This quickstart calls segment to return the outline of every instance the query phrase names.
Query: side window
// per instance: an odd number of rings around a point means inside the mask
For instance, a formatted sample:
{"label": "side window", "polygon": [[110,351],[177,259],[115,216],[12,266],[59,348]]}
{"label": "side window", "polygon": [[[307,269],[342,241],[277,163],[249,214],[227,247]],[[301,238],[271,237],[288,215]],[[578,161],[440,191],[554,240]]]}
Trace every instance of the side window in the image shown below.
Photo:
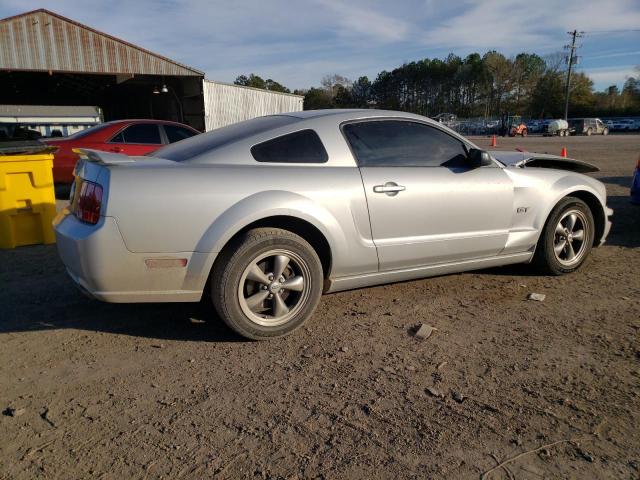
{"label": "side window", "polygon": [[111,139],[111,143],[122,143],[145,144],[160,144],[162,143],[159,130],[157,124],[136,124],[128,127]]}
{"label": "side window", "polygon": [[319,137],[315,131],[311,130],[302,130],[273,139],[256,145],[251,148],[251,152],[255,160],[259,162],[278,163],[324,163],[328,161],[328,156],[324,147]]}
{"label": "side window", "polygon": [[360,166],[382,166],[467,167],[467,152],[462,142],[447,134],[435,128],[416,122],[392,120],[358,122],[345,125],[343,130]]}
{"label": "side window", "polygon": [[197,133],[185,128],[172,125],[167,125],[163,125],[168,139],[169,143],[174,143],[184,139],[189,138],[197,134]]}
{"label": "side window", "polygon": [[125,143],[124,138],[123,132],[121,131],[110,140],[110,143]]}

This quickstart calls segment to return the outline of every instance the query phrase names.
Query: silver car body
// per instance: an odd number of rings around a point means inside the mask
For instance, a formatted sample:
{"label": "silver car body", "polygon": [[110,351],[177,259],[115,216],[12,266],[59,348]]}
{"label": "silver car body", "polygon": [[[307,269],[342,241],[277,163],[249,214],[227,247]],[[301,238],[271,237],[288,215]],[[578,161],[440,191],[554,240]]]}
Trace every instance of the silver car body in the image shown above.
{"label": "silver car body", "polygon": [[[235,234],[259,221],[263,226],[274,219],[308,225],[328,248],[326,292],[343,290],[455,272],[530,261],[548,215],[560,199],[573,193],[588,201],[596,220],[596,245],[604,241],[610,227],[605,188],[601,182],[574,171],[552,168],[530,168],[530,162],[565,162],[553,165],[580,171],[580,162],[547,155],[495,152],[491,165],[459,172],[443,167],[359,167],[340,128],[345,122],[386,118],[422,122],[445,131],[470,148],[477,148],[469,140],[425,117],[399,112],[367,110],[334,110],[290,113],[284,123],[259,133],[241,124],[191,138],[159,151],[158,157],[189,147],[202,153],[182,163],[157,157],[130,157],[102,152],[88,152],[76,167],[77,178],[100,183],[104,191],[100,220],[95,226],[81,222],[66,208],[54,222],[59,253],[71,277],[91,296],[110,302],[200,301],[216,257]],[[256,163],[249,148],[264,141],[303,129],[312,129],[320,136],[329,160],[321,164],[294,164]],[[398,193],[375,193],[374,187],[392,182],[405,188]],[[204,148],[210,134],[222,139],[214,150]]]}

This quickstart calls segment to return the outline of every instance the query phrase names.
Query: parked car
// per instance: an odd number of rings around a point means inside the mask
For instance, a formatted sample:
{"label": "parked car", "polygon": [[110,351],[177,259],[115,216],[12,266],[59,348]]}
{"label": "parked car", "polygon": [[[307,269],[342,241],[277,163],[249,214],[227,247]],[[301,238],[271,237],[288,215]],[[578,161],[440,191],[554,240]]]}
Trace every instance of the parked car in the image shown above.
{"label": "parked car", "polygon": [[542,122],[538,120],[530,120],[527,124],[528,132],[531,133],[538,133],[542,131]]}
{"label": "parked car", "polygon": [[589,136],[593,134],[608,135],[610,129],[598,118],[575,118],[567,120],[572,134],[577,135],[584,135]]}
{"label": "parked car", "polygon": [[70,184],[73,180],[73,172],[78,156],[72,149],[85,148],[134,155],[145,155],[165,145],[199,134],[200,132],[186,125],[174,122],[158,120],[118,120],[100,124],[65,138],[50,138],[42,140],[47,144],[59,148],[54,154],[54,165],[53,170],[54,182],[61,184]]}
{"label": "parked car", "polygon": [[630,192],[631,202],[635,204],[640,205],[640,156],[637,162],[632,181]]}
{"label": "parked car", "polygon": [[591,250],[605,241],[610,225],[604,184],[580,173],[598,170],[588,163],[552,155],[523,152],[487,152],[436,121],[408,113],[370,110],[315,110],[257,118],[215,130],[163,148],[144,158],[87,149],[76,167],[72,202],[54,221],[59,253],[72,279],[91,296],[107,302],[196,302],[210,297],[220,318],[239,334],[252,339],[264,339],[291,333],[313,314],[323,293],[509,264],[534,262],[543,272],[558,275],[579,269]]}
{"label": "parked car", "polygon": [[631,131],[636,129],[636,125],[634,120],[630,119],[624,119],[620,120],[614,120],[613,123],[613,130],[618,131]]}

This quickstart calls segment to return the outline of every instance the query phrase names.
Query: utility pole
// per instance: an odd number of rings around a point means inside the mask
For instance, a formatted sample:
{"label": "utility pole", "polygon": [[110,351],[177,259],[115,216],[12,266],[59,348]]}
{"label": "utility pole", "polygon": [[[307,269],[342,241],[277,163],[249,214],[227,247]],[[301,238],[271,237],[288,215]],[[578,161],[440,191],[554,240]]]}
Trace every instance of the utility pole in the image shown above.
{"label": "utility pole", "polygon": [[565,102],[564,119],[567,121],[568,117],[569,95],[570,87],[571,74],[573,65],[577,62],[578,57],[575,55],[575,51],[578,47],[576,45],[576,38],[579,38],[583,36],[584,32],[579,32],[575,30],[567,33],[572,36],[572,41],[570,45],[566,45],[565,48],[569,50],[569,54],[567,58],[568,67],[567,74],[565,90]]}

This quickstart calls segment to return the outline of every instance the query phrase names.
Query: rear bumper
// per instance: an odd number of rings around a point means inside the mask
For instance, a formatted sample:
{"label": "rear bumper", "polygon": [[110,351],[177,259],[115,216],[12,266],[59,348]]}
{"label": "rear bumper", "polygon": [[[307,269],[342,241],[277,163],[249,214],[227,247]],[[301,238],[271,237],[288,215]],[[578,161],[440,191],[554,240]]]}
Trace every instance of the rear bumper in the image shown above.
{"label": "rear bumper", "polygon": [[[201,279],[190,278],[188,274],[188,265],[194,260],[198,260],[191,251],[167,254],[153,253],[134,253],[127,250],[115,219],[111,217],[101,217],[97,225],[91,225],[81,222],[65,209],[54,221],[54,227],[59,255],[65,266],[69,275],[85,294],[102,301],[119,303],[140,302],[185,302],[200,301],[202,289],[189,289],[188,285],[199,285]],[[146,261],[150,259],[179,259],[187,259],[187,267],[156,268],[148,268]]]}

